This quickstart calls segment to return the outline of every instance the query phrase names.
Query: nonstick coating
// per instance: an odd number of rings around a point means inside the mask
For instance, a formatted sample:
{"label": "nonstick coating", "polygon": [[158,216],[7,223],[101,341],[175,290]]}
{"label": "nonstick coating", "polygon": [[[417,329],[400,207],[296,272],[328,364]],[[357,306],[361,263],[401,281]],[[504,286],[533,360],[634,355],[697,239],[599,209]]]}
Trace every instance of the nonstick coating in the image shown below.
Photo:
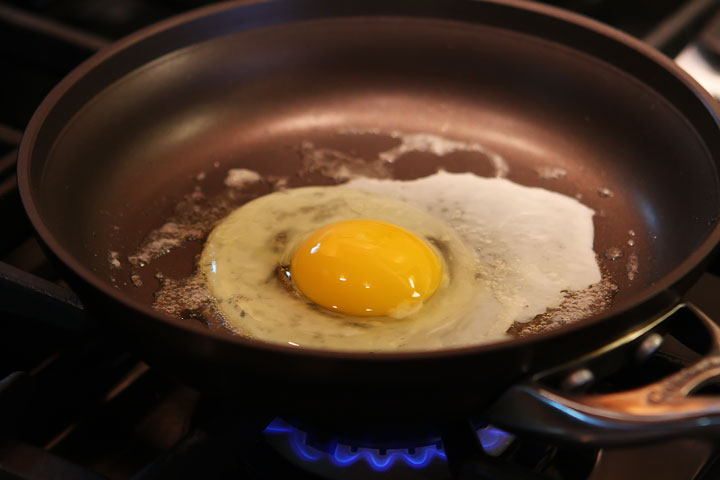
{"label": "nonstick coating", "polygon": [[[591,21],[553,9],[510,2],[363,2],[362,6],[341,3],[292,1],[246,5],[239,3],[209,8],[151,27],[103,51],[77,69],[53,91],[32,120],[19,152],[19,181],[25,206],[41,238],[65,267],[69,279],[99,320],[133,343],[150,362],[197,386],[260,398],[282,410],[311,417],[313,412],[379,421],[458,416],[476,412],[522,375],[568,360],[648,322],[677,302],[717,243],[720,194],[715,158],[720,158],[720,136],[711,98],[665,57],[625,35]],[[432,133],[452,139],[476,142],[502,155],[510,166],[509,179],[579,197],[595,211],[595,250],[621,289],[610,312],[551,333],[492,345],[420,354],[342,354],[273,346],[208,331],[198,323],[167,318],[151,310],[154,268],[176,277],[190,272],[199,242],[147,267],[143,289],[129,284],[129,269],[113,270],[107,257],[110,250],[129,255],[150,230],[161,226],[179,200],[198,184],[197,175],[204,171],[203,192],[218,192],[227,168],[247,167],[265,174],[290,174],[301,166],[297,148],[304,140],[371,158],[396,142],[385,134],[339,135],[347,128]],[[425,175],[439,168],[493,175],[487,159],[479,153],[457,153],[442,158],[416,152],[398,160],[393,171],[400,179]],[[562,167],[568,174],[555,180],[540,177],[537,167]],[[632,252],[638,256],[639,273],[629,281],[625,261]],[[612,263],[601,255],[610,247],[621,247],[626,256]],[[328,181],[318,176],[294,177],[290,185]],[[628,247],[629,231],[635,231],[635,247]],[[613,196],[598,194],[607,187]]]}

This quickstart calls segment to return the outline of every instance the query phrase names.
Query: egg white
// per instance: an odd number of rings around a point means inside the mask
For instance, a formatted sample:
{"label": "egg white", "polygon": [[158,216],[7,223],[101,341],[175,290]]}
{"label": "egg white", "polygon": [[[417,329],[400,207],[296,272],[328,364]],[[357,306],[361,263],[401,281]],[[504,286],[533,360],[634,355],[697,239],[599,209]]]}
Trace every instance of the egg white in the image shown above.
{"label": "egg white", "polygon": [[[437,348],[445,344],[447,335],[454,336],[458,322],[480,304],[491,302],[491,292],[478,277],[479,266],[475,257],[455,232],[440,220],[409,204],[384,195],[342,187],[305,187],[266,195],[244,205],[232,213],[213,230],[207,241],[200,260],[200,267],[207,281],[207,286],[228,326],[238,333],[271,342],[326,349],[376,351],[384,350]],[[278,278],[277,267],[288,265],[297,247],[309,234],[326,225],[342,220],[360,218],[386,221],[404,228],[425,239],[434,248],[445,264],[444,280],[436,292],[417,312],[400,319],[388,317],[357,317],[339,314],[319,307],[291,291]]]}
{"label": "egg white", "polygon": [[[298,188],[263,196],[237,209],[216,226],[207,240],[199,263],[210,293],[229,328],[242,335],[275,343],[335,350],[373,351],[426,350],[490,342],[506,338],[506,329],[516,321],[525,322],[561,303],[566,291],[581,290],[602,279],[593,250],[593,211],[573,198],[538,188],[525,187],[504,179],[441,172],[414,181],[355,179],[342,186]],[[431,242],[445,260],[447,280],[417,313],[402,319],[383,317],[362,318],[337,314],[321,308],[288,290],[277,277],[277,266],[288,265],[297,245],[313,231],[335,221],[364,217],[394,223]]]}
{"label": "egg white", "polygon": [[479,343],[505,338],[507,329],[516,321],[527,322],[550,309],[559,307],[568,291],[579,291],[601,281],[602,277],[593,248],[594,241],[593,210],[573,198],[541,188],[523,186],[503,178],[487,178],[468,173],[451,173],[440,171],[435,174],[411,181],[399,181],[358,178],[346,183],[347,187],[387,195],[410,202],[451,226],[472,249],[477,257],[483,279],[491,290],[493,299],[501,304],[499,315],[488,322],[481,309],[475,312],[477,317],[465,343]]}

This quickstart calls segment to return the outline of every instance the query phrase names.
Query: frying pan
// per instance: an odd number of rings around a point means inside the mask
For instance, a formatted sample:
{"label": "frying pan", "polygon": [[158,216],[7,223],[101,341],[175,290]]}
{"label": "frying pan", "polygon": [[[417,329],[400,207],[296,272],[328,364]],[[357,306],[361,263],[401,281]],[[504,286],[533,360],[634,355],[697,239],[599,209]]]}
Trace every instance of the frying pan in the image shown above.
{"label": "frying pan", "polygon": [[[570,435],[578,441],[620,441],[629,428],[637,439],[680,433],[718,423],[718,402],[685,399],[688,390],[714,376],[715,356],[670,384],[654,409],[609,402],[589,406],[587,397],[540,388],[531,376],[579,358],[590,358],[605,346],[644,342],[675,310],[694,311],[681,300],[719,241],[720,188],[716,159],[720,157],[720,129],[712,98],[667,58],[633,38],[588,19],[552,8],[518,1],[366,1],[359,3],[296,0],[268,2],[235,2],[209,7],[159,23],[111,45],[79,66],[50,93],[31,120],[19,149],[18,180],[24,205],[37,233],[92,316],[136,347],[148,362],[195,386],[274,408],[283,414],[346,428],[373,428],[400,423],[447,422],[480,414],[502,426],[565,435],[580,423],[587,433]],[[291,186],[332,182],[320,174],[297,174],[302,165],[297,146],[307,142],[371,159],[394,144],[388,131],[424,132],[482,145],[507,160],[510,180],[577,196],[595,211],[595,249],[620,289],[610,310],[560,329],[488,345],[412,353],[340,353],[269,344],[216,331],[196,321],[166,316],[150,308],[157,270],[176,278],[189,273],[202,244],[193,242],[143,269],[143,287],[132,286],[130,265],[124,260],[200,181],[205,195],[218,193],[228,168],[249,168],[267,175],[287,175]],[[397,178],[414,178],[442,168],[493,175],[487,156],[469,151],[441,157],[413,152],[392,166]],[[601,255],[612,246],[625,249],[626,258],[613,262]],[[563,179],[540,177],[537,167],[563,168]],[[627,257],[637,255],[638,274],[628,276]],[[121,269],[113,269],[108,252],[119,251]],[[377,133],[343,136],[347,128]],[[705,330],[713,330],[712,322],[697,312]],[[635,233],[635,247],[626,247],[630,229]]]}

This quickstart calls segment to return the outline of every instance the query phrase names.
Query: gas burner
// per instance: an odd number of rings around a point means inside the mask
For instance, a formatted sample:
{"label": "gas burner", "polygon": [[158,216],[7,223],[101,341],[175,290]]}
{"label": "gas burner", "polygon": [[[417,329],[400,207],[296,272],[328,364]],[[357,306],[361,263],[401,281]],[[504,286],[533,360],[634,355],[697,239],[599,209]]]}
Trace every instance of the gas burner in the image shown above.
{"label": "gas burner", "polygon": [[[315,440],[312,435],[277,417],[264,431],[266,441],[284,457],[297,466],[326,478],[337,479],[368,478],[374,473],[391,471],[394,478],[411,479],[421,479],[446,478],[448,474],[447,457],[440,437],[431,442],[421,440],[415,445],[408,445],[403,448],[389,448],[380,442],[375,445],[369,445],[363,442],[355,442],[351,445],[337,441],[324,442]],[[485,453],[491,456],[499,456],[514,442],[514,436],[491,426],[485,426],[476,429],[477,436]]]}
{"label": "gas burner", "polygon": [[[506,432],[486,424],[466,424],[472,438],[464,437],[464,428],[455,428],[443,434],[443,438],[426,438],[413,443],[385,442],[334,440],[332,435],[311,433],[281,418],[275,418],[264,430],[265,443],[296,467],[324,479],[352,479],[386,478],[414,480],[463,478],[471,471],[485,476],[470,476],[466,478],[540,478],[550,480],[587,479],[598,458],[598,450],[585,448],[581,451],[554,446],[524,438],[520,439]],[[452,442],[446,453],[445,441]]]}

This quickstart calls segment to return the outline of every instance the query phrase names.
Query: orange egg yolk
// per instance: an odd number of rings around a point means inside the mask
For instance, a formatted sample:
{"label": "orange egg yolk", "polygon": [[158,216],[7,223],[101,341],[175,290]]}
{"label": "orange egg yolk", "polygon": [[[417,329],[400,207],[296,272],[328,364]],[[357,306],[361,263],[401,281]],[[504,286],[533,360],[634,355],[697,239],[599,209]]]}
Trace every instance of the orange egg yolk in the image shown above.
{"label": "orange egg yolk", "polygon": [[290,271],[292,279],[296,286],[309,300],[326,309],[354,316],[382,316],[403,317],[417,310],[436,290],[441,282],[443,274],[442,264],[437,254],[425,241],[407,230],[392,224],[374,220],[361,219],[337,222],[318,229],[302,242],[292,258]]}

